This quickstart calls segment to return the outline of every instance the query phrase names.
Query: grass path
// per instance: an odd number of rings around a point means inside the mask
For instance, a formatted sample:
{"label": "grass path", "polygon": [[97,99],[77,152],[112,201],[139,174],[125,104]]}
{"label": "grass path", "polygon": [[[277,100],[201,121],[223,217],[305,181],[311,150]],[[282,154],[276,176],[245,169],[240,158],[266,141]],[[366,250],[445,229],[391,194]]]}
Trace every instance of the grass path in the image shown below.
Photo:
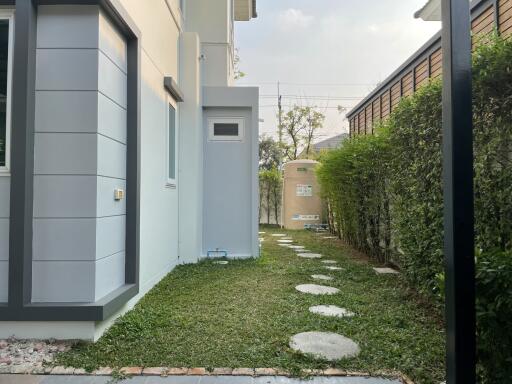
{"label": "grass path", "polygon": [[[439,383],[444,378],[444,333],[439,314],[431,308],[425,308],[404,289],[399,276],[377,276],[366,261],[351,256],[351,250],[336,240],[327,240],[318,235],[303,231],[284,231],[309,250],[323,254],[325,259],[334,259],[345,271],[330,271],[318,260],[300,259],[294,251],[277,245],[277,239],[270,236],[276,230],[266,229],[261,259],[231,262],[227,265],[219,265],[206,261],[199,264],[178,267],[145,296],[134,309],[119,319],[96,344],[78,344],[73,350],[58,357],[58,364],[93,369],[102,366],[118,367],[129,366],[208,367],[277,367],[297,372],[301,369],[325,368],[329,366],[351,370],[374,372],[381,370],[400,371],[410,376],[419,384]],[[332,331],[346,336],[361,344],[361,353],[358,357],[339,361],[334,364],[315,360],[295,353],[288,348],[289,336],[306,331]],[[322,304],[338,305],[356,313],[354,318],[328,318],[309,313],[308,307]],[[342,292],[333,296],[312,296],[299,293],[293,287],[305,283],[323,284],[339,288]],[[320,282],[311,279],[311,274],[326,274],[334,277],[334,281]]]}

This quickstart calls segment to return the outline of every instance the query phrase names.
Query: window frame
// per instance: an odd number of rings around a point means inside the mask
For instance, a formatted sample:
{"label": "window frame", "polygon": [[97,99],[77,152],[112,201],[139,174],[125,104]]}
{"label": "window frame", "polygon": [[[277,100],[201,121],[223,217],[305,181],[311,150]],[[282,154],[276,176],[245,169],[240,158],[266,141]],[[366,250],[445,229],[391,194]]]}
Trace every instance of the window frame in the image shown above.
{"label": "window frame", "polygon": [[[178,164],[179,158],[178,153],[179,143],[179,116],[178,105],[176,101],[172,97],[168,96],[166,100],[166,167],[165,165],[166,173],[165,179],[166,181],[166,187],[175,189],[176,187],[177,189],[179,168]],[[170,177],[170,156],[171,154],[169,142],[170,142],[170,106],[174,109],[174,163],[174,179]]]}
{"label": "window frame", "polygon": [[[237,117],[212,117],[208,118],[208,140],[211,142],[243,142],[245,135],[245,118],[236,116]],[[225,135],[221,135],[217,136],[214,133],[214,128],[216,123],[225,124],[238,124],[238,135],[229,136]]]}
{"label": "window frame", "polygon": [[11,150],[12,110],[12,68],[14,44],[14,9],[0,9],[0,20],[8,20],[9,24],[8,49],[7,71],[6,108],[6,123],[5,146],[5,165],[0,167],[0,177],[5,176],[10,176],[11,154]]}

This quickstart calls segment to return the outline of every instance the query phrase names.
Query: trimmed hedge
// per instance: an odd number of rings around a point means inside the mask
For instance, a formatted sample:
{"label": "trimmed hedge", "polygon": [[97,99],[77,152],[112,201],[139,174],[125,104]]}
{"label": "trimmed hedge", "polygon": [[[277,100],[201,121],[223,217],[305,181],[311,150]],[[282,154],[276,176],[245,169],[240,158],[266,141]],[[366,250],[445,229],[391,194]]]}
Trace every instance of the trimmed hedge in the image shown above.
{"label": "trimmed hedge", "polygon": [[[440,82],[432,82],[413,95],[403,99],[387,120],[381,124],[375,136],[356,137],[341,148],[324,156],[318,174],[323,194],[328,203],[336,232],[354,246],[383,262],[392,262],[398,264],[408,282],[422,292],[444,301],[442,162],[442,88]],[[512,272],[512,42],[495,37],[488,44],[480,46],[475,52],[473,61],[475,212],[475,233],[477,253],[477,316],[479,371],[482,383],[512,383]]]}

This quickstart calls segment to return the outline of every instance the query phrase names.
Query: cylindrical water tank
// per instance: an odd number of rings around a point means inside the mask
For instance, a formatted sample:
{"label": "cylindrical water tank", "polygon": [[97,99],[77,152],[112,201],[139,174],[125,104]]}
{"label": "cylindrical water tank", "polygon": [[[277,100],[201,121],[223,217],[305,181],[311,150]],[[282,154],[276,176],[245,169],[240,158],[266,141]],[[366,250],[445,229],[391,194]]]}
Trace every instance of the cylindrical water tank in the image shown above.
{"label": "cylindrical water tank", "polygon": [[283,193],[282,216],[282,222],[285,228],[290,229],[303,229],[306,224],[318,224],[322,223],[322,201],[320,195],[320,190],[315,171],[316,166],[319,164],[317,161],[304,159],[305,160],[295,160],[284,164],[284,178]]}

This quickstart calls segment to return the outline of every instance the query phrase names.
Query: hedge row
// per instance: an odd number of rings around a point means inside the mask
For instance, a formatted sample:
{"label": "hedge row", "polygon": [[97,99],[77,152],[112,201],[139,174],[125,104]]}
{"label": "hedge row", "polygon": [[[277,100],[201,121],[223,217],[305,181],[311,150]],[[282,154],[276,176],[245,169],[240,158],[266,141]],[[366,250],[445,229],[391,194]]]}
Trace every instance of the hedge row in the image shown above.
{"label": "hedge row", "polygon": [[[399,265],[408,281],[418,289],[442,301],[444,296],[442,162],[441,144],[442,88],[440,82],[432,82],[413,95],[403,99],[387,121],[381,124],[376,135],[353,138],[340,149],[324,155],[318,174],[323,194],[329,205],[335,229],[346,241],[382,262],[393,262]],[[478,48],[473,59],[475,214],[476,226],[475,230],[477,254],[477,315],[479,370],[482,383],[512,383],[512,261],[512,42],[495,37],[491,42]]]}

